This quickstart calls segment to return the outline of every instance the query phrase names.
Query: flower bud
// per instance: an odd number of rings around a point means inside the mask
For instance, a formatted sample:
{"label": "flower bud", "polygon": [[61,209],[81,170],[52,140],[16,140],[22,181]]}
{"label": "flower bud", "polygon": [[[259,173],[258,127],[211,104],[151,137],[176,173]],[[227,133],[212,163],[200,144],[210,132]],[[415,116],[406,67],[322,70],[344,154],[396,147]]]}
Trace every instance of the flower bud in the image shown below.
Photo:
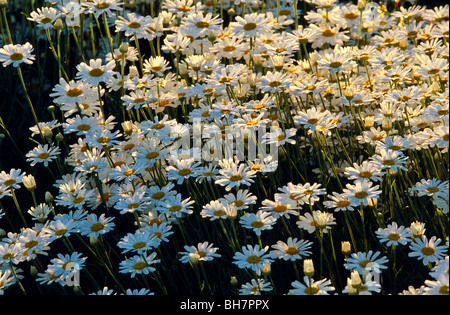
{"label": "flower bud", "polygon": [[357,8],[359,11],[363,11],[365,9],[366,5],[366,4],[365,0],[358,0],[357,4]]}
{"label": "flower bud", "polygon": [[351,274],[351,283],[353,287],[357,289],[361,287],[362,283],[361,278],[358,271],[352,271]]}
{"label": "flower bud", "polygon": [[8,7],[8,1],[6,0],[0,0],[0,8],[4,8]]}
{"label": "flower bud", "polygon": [[89,236],[89,241],[92,246],[96,246],[99,242],[99,240],[96,234],[94,233],[90,233]]}
{"label": "flower bud", "polygon": [[51,193],[47,191],[46,193],[45,191],[45,200],[48,204],[52,204],[54,200],[54,198]]}
{"label": "flower bud", "polygon": [[200,259],[200,255],[196,253],[190,253],[189,255],[190,259],[190,263],[193,265],[194,265],[198,264]]}
{"label": "flower bud", "polygon": [[32,191],[34,191],[37,187],[35,179],[33,175],[30,174],[23,177],[23,183],[27,190]]}
{"label": "flower bud", "polygon": [[133,125],[131,121],[124,121],[123,123],[122,121],[122,125],[121,123],[123,129],[126,135],[127,134],[129,137],[133,132]]}
{"label": "flower bud", "polygon": [[122,43],[119,47],[119,50],[122,55],[124,55],[128,52],[129,46],[130,45],[126,42]]}
{"label": "flower bud", "polygon": [[54,28],[59,31],[60,30],[62,30],[64,26],[62,21],[59,17],[54,23]]}
{"label": "flower bud", "polygon": [[351,252],[351,246],[350,242],[346,241],[342,241],[344,242],[341,242],[341,252],[345,255],[349,255]]}
{"label": "flower bud", "polygon": [[304,273],[307,277],[311,277],[313,276],[315,271],[312,259],[306,259],[304,260],[303,269]]}
{"label": "flower bud", "polygon": [[59,132],[55,137],[55,138],[57,142],[58,143],[62,142],[64,140],[64,136]]}
{"label": "flower bud", "polygon": [[261,271],[264,276],[266,276],[270,275],[271,271],[271,265],[269,264],[263,264],[263,269]]}

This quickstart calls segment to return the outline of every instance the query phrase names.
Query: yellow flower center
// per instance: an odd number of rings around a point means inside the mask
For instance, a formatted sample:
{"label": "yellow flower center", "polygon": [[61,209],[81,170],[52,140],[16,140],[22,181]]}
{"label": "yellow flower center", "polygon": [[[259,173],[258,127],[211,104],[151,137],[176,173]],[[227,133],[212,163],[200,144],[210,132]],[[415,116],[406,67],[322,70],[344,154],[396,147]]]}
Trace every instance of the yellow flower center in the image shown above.
{"label": "yellow flower center", "polygon": [[322,31],[322,35],[325,37],[332,37],[336,34],[333,30],[329,29],[324,30]]}
{"label": "yellow flower center", "polygon": [[257,26],[257,24],[252,22],[248,22],[250,23],[246,23],[243,27],[243,28],[245,31],[249,31],[254,30]]}
{"label": "yellow flower center", "polygon": [[320,120],[316,118],[311,118],[306,121],[310,124],[315,124]]}
{"label": "yellow flower center", "polygon": [[283,205],[277,205],[273,207],[273,211],[277,213],[281,213],[286,211],[288,209],[287,206]]}
{"label": "yellow flower center", "polygon": [[126,176],[130,176],[134,174],[135,170],[133,169],[129,169],[125,171],[122,173]]}
{"label": "yellow flower center", "polygon": [[236,50],[236,47],[231,45],[230,45],[223,47],[223,51],[228,52],[230,52]]}
{"label": "yellow flower center", "polygon": [[225,215],[225,211],[223,210],[216,210],[215,212],[214,210],[214,215],[219,217]]}
{"label": "yellow flower center", "polygon": [[132,204],[128,204],[127,207],[129,209],[135,209],[139,207],[141,205],[138,203],[130,203]]}
{"label": "yellow flower center", "polygon": [[168,210],[171,212],[177,212],[181,210],[182,208],[182,206],[178,205],[173,205],[175,206],[171,206]]}
{"label": "yellow flower center", "polygon": [[24,246],[25,246],[25,248],[29,249],[34,247],[39,244],[38,243],[36,240],[32,240],[27,242],[26,242]]}
{"label": "yellow flower center", "polygon": [[142,262],[138,262],[133,265],[133,269],[136,270],[141,270],[145,268],[146,266],[147,268],[147,263],[143,261]]}
{"label": "yellow flower center", "polygon": [[447,284],[448,285],[444,285],[440,287],[438,292],[441,294],[445,295],[449,295],[449,285]]}
{"label": "yellow flower center", "polygon": [[178,171],[178,174],[181,176],[185,176],[190,174],[191,172],[191,170],[187,168],[186,169],[182,169]]}
{"label": "yellow flower center", "polygon": [[8,179],[4,181],[4,185],[7,186],[13,185],[17,182],[16,181],[15,179]]}
{"label": "yellow flower center", "polygon": [[359,265],[363,268],[367,268],[366,267],[369,263],[373,263],[372,262],[371,260],[364,260],[360,262],[359,261]]}
{"label": "yellow flower center", "polygon": [[24,56],[22,53],[17,52],[12,54],[11,53],[10,58],[11,60],[16,61],[22,60]]}
{"label": "yellow flower center", "polygon": [[350,201],[346,200],[340,200],[336,202],[336,205],[339,207],[346,207],[350,205]]}
{"label": "yellow flower center", "polygon": [[441,190],[438,189],[440,188],[434,187],[430,187],[425,190],[431,193],[435,193]]}
{"label": "yellow flower center", "polygon": [[81,124],[77,126],[77,129],[80,131],[86,131],[91,129],[91,126],[87,124]]}
{"label": "yellow flower center", "polygon": [[5,260],[11,259],[14,258],[14,254],[12,253],[7,253],[3,255],[2,254],[2,259]]}
{"label": "yellow flower center", "polygon": [[336,62],[332,62],[328,65],[332,68],[338,68],[343,65],[342,64],[342,63],[338,61],[334,61]]}
{"label": "yellow flower center", "polygon": [[229,179],[230,181],[235,182],[239,181],[243,179],[243,176],[239,174],[235,175],[232,175]]}
{"label": "yellow flower center", "polygon": [[252,264],[256,264],[260,262],[261,260],[261,258],[260,257],[256,255],[251,255],[253,256],[249,256],[246,260],[248,263]]}
{"label": "yellow flower center", "polygon": [[383,160],[382,163],[384,165],[388,165],[392,166],[390,165],[395,165],[395,161],[391,159],[385,159],[387,160]]}
{"label": "yellow flower center", "polygon": [[373,174],[372,172],[368,171],[363,171],[359,173],[359,177],[364,178],[370,178]]}
{"label": "yellow flower center", "polygon": [[92,230],[90,231],[97,232],[102,230],[106,227],[105,226],[103,223],[99,222],[98,222],[92,225],[90,229]]}
{"label": "yellow flower center", "polygon": [[50,157],[50,154],[46,152],[42,152],[44,153],[40,153],[37,157],[40,159],[46,159]]}
{"label": "yellow flower center", "polygon": [[288,247],[285,251],[286,254],[291,255],[295,255],[299,253],[299,249],[296,247]]}
{"label": "yellow flower center", "polygon": [[196,23],[195,26],[199,28],[206,28],[210,26],[210,24],[208,22],[204,21],[200,21]]}
{"label": "yellow flower center", "polygon": [[81,196],[77,196],[79,197],[74,198],[72,202],[75,204],[79,204],[85,200],[85,198]]}
{"label": "yellow flower center", "polygon": [[397,241],[399,239],[400,239],[401,236],[397,233],[391,233],[388,235],[388,239],[390,240]]}
{"label": "yellow flower center", "polygon": [[307,287],[304,291],[305,294],[309,295],[313,295],[317,294],[317,293],[319,290],[320,289],[316,286],[309,286],[311,287]]}
{"label": "yellow flower center", "polygon": [[281,82],[277,80],[270,82],[267,84],[271,87],[276,87],[281,85]]}
{"label": "yellow flower center", "polygon": [[159,153],[157,152],[150,152],[148,153],[147,153],[145,157],[148,159],[154,159],[158,157],[159,155]]}
{"label": "yellow flower center", "polygon": [[400,150],[401,148],[401,146],[397,145],[392,145],[388,148],[391,150]]}
{"label": "yellow flower center", "polygon": [[372,140],[377,141],[382,140],[384,137],[381,135],[374,135],[372,138]]}
{"label": "yellow flower center", "polygon": [[354,196],[359,199],[363,199],[367,197],[368,195],[368,193],[364,191],[358,191],[360,192],[356,192]]}
{"label": "yellow flower center", "polygon": [[77,88],[73,88],[68,90],[67,89],[66,95],[70,97],[76,97],[82,94],[84,92],[81,89]]}
{"label": "yellow flower center", "polygon": [[89,71],[89,75],[93,77],[99,77],[103,75],[104,74],[104,70],[100,68],[95,68]]}
{"label": "yellow flower center", "polygon": [[250,169],[255,171],[259,171],[261,167],[261,165],[260,164],[256,164],[252,166],[251,167]]}
{"label": "yellow flower center", "polygon": [[110,138],[108,137],[99,137],[97,140],[98,143],[102,143],[105,144],[109,142],[110,140]]}
{"label": "yellow flower center", "polygon": [[223,77],[219,79],[218,82],[221,83],[226,83],[231,81],[233,79],[229,77]]}
{"label": "yellow flower center", "polygon": [[140,249],[145,247],[146,245],[146,243],[144,242],[135,242],[137,243],[133,244],[133,248],[136,249]]}
{"label": "yellow flower center", "polygon": [[232,202],[236,207],[240,207],[244,205],[244,202],[241,200],[236,200]]}
{"label": "yellow flower center", "polygon": [[359,15],[353,12],[349,12],[347,13],[343,16],[347,19],[352,20],[356,19]]}
{"label": "yellow flower center", "polygon": [[151,198],[157,200],[158,200],[162,199],[165,195],[165,193],[161,191],[159,192],[157,192],[153,194]]}
{"label": "yellow flower center", "polygon": [[53,20],[49,17],[45,17],[41,19],[40,22],[44,24],[47,24],[51,22]]}
{"label": "yellow flower center", "polygon": [[165,127],[165,125],[161,123],[157,123],[155,124],[150,128],[153,129],[161,129]]}
{"label": "yellow flower center", "polygon": [[431,247],[425,247],[421,249],[422,254],[427,255],[425,256],[430,256],[434,254],[435,253],[435,249]]}
{"label": "yellow flower center", "polygon": [[206,252],[202,251],[197,251],[194,253],[198,255],[202,258],[204,258],[206,256]]}
{"label": "yellow flower center", "polygon": [[138,22],[135,21],[128,23],[128,27],[134,29],[140,28],[141,26],[142,25]]}
{"label": "yellow flower center", "polygon": [[427,74],[433,75],[439,73],[440,69],[431,69],[427,71],[429,73]]}
{"label": "yellow flower center", "polygon": [[251,226],[255,228],[260,228],[264,226],[264,223],[261,221],[255,221],[251,223]]}
{"label": "yellow flower center", "polygon": [[188,12],[192,10],[190,8],[186,6],[181,6],[181,5],[177,7],[177,10],[183,12]]}
{"label": "yellow flower center", "polygon": [[54,234],[58,236],[62,236],[66,234],[67,233],[67,229],[60,229],[54,232]]}
{"label": "yellow flower center", "polygon": [[100,10],[109,8],[110,4],[106,2],[100,2],[94,6],[96,7],[95,8]]}

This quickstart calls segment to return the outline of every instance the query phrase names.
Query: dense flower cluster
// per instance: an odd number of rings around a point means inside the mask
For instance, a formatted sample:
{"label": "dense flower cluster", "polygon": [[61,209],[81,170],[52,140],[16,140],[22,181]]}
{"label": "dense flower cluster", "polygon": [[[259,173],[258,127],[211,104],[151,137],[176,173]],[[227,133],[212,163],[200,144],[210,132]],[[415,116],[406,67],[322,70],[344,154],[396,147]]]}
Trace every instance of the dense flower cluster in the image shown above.
{"label": "dense flower cluster", "polygon": [[[448,50],[449,36],[449,6],[430,8],[413,5],[387,7],[381,3],[364,1],[339,3],[335,0],[311,0],[298,3],[294,0],[197,1],[193,0],[131,1],[109,0],[73,1],[55,0],[25,14],[36,38],[14,44],[15,34],[2,33],[0,62],[18,75],[28,96],[21,68],[38,66],[34,48],[30,42],[44,43],[60,77],[50,87],[52,119],[37,118],[32,99],[26,98],[36,122],[28,124],[33,146],[24,154],[29,172],[22,166],[0,172],[0,295],[37,289],[44,293],[125,294],[222,293],[247,294],[448,294],[449,130]],[[23,186],[32,193],[32,205],[16,196]],[[53,182],[37,177],[35,170],[46,172]]]}

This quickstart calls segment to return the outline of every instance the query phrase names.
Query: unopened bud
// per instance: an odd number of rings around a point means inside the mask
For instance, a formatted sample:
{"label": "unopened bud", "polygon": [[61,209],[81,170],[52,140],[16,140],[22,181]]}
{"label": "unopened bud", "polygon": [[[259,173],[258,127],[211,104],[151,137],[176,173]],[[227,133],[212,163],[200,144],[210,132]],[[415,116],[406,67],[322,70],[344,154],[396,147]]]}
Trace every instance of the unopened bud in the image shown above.
{"label": "unopened bud", "polygon": [[200,259],[200,258],[199,254],[195,253],[191,253],[189,254],[190,262],[193,266],[194,265],[198,264]]}
{"label": "unopened bud", "polygon": [[365,128],[370,128],[374,126],[374,116],[372,115],[368,115],[364,117],[364,124]]}
{"label": "unopened bud", "polygon": [[57,142],[58,143],[62,142],[64,140],[64,136],[60,133],[58,133],[55,137],[55,138]]}
{"label": "unopened bud", "polygon": [[41,129],[42,133],[47,139],[51,139],[53,135],[53,133],[50,127],[46,126]]}
{"label": "unopened bud", "polygon": [[266,276],[270,275],[271,271],[271,265],[269,264],[263,264],[263,269],[261,270],[263,275]]}
{"label": "unopened bud", "polygon": [[33,175],[30,174],[23,177],[23,183],[27,190],[32,191],[34,191],[37,187],[35,179]]}
{"label": "unopened bud", "polygon": [[357,8],[359,11],[363,11],[365,9],[366,5],[366,4],[365,0],[358,0],[357,4]]}
{"label": "unopened bud", "polygon": [[341,244],[341,252],[345,255],[349,255],[351,252],[351,246],[350,242],[346,241],[343,241]]}
{"label": "unopened bud", "polygon": [[312,259],[305,259],[304,261],[303,268],[304,274],[308,277],[312,277],[314,275],[315,271]]}
{"label": "unopened bud", "polygon": [[54,28],[57,30],[62,30],[64,26],[62,21],[59,17],[55,22],[54,24]]}
{"label": "unopened bud", "polygon": [[351,283],[353,287],[357,289],[361,287],[362,283],[361,278],[358,271],[352,271],[351,274]]}
{"label": "unopened bud", "polygon": [[45,200],[48,204],[52,204],[54,200],[54,199],[53,195],[49,192],[47,191],[45,194]]}
{"label": "unopened bud", "polygon": [[0,0],[0,8],[6,8],[8,5],[8,1],[6,0]]}
{"label": "unopened bud", "polygon": [[126,135],[127,134],[129,137],[133,132],[133,125],[131,121],[125,121],[123,122],[122,123],[122,127]]}
{"label": "unopened bud", "polygon": [[38,272],[38,270],[33,264],[30,268],[30,274],[33,278],[37,276]]}
{"label": "unopened bud", "polygon": [[89,236],[89,241],[92,246],[96,246],[99,242],[99,240],[96,234],[94,233],[90,233]]}
{"label": "unopened bud", "polygon": [[126,42],[122,43],[119,47],[119,50],[121,54],[125,55],[128,51],[129,47],[129,44]]}

